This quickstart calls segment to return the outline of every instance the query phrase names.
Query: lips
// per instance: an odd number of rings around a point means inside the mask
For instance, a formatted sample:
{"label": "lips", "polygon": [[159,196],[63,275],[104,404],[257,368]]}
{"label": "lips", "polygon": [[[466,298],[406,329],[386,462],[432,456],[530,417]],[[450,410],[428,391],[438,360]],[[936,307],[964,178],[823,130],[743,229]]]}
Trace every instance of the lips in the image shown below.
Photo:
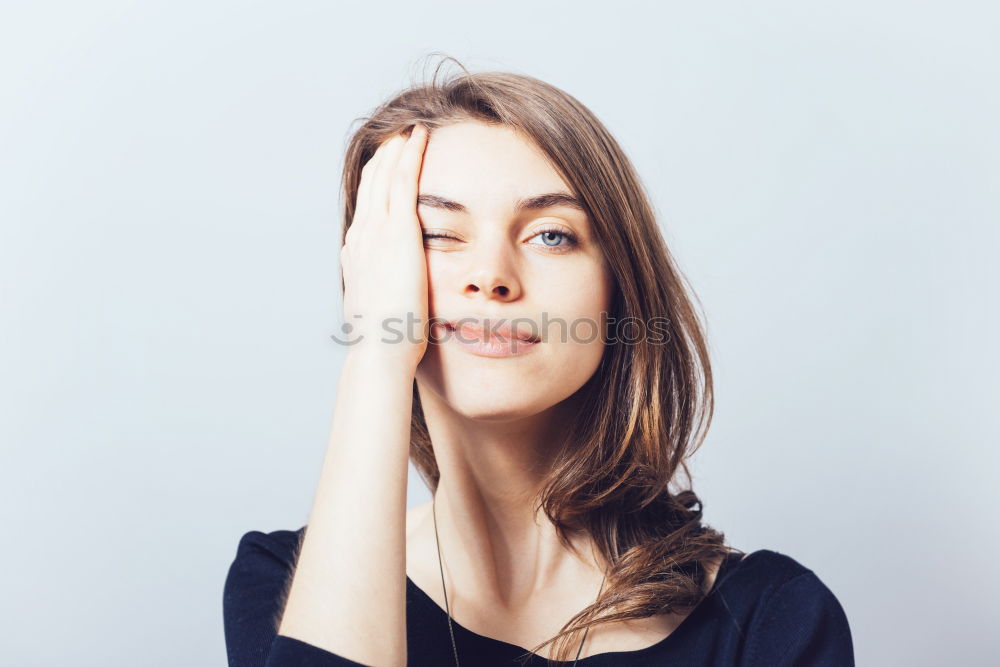
{"label": "lips", "polygon": [[540,342],[540,338],[525,327],[512,327],[508,324],[495,321],[471,321],[467,319],[459,320],[446,322],[447,329],[452,332],[460,332],[464,338],[471,339],[487,340],[492,339],[516,340],[528,343],[535,343]]}

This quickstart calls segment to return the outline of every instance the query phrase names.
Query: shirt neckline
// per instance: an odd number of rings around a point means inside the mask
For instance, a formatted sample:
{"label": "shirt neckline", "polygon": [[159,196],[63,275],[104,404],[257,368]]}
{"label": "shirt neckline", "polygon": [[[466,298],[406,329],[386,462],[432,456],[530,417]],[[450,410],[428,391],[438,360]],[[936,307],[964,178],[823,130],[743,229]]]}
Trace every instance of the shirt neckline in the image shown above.
{"label": "shirt neckline", "polygon": [[[661,650],[677,641],[675,637],[684,629],[692,625],[691,620],[704,612],[705,602],[715,595],[723,582],[724,576],[746,559],[750,555],[742,552],[730,552],[724,558],[708,593],[682,621],[677,627],[666,636],[654,644],[640,649],[616,651],[608,651],[579,658],[577,665],[594,664],[612,658],[631,658],[644,656]],[[465,634],[481,643],[489,643],[502,646],[509,650],[517,650],[524,654],[530,654],[530,660],[536,664],[545,664],[547,659],[517,645],[477,633],[465,627],[452,618],[452,624],[456,632]],[[407,583],[419,595],[426,605],[430,606],[447,622],[448,613],[407,575]],[[555,662],[559,664],[572,664]]]}

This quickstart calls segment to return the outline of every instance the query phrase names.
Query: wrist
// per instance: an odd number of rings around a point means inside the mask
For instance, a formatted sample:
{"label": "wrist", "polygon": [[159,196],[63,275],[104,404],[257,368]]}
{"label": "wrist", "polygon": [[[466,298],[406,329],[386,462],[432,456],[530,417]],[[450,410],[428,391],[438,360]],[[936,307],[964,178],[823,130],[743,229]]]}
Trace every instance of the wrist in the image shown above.
{"label": "wrist", "polygon": [[389,370],[407,374],[412,377],[422,356],[422,351],[412,346],[395,343],[387,343],[375,341],[369,342],[360,342],[349,348],[345,360],[345,364],[357,365],[379,370]]}

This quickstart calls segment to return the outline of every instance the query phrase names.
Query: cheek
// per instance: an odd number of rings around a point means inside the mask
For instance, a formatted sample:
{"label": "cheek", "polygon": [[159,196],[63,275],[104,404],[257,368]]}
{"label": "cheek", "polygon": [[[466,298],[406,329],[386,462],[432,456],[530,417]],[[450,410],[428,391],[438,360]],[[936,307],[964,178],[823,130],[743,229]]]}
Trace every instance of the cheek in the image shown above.
{"label": "cheek", "polygon": [[611,288],[605,276],[600,273],[591,272],[573,284],[550,284],[540,298],[543,308],[541,324],[545,342],[544,363],[540,365],[537,381],[539,387],[545,387],[562,397],[573,393],[590,379],[599,366],[606,349],[607,312],[610,306]]}
{"label": "cheek", "polygon": [[446,285],[450,284],[459,277],[450,269],[447,261],[442,261],[440,254],[432,252],[425,252],[427,271],[427,280],[429,304],[432,315],[435,311],[434,306],[435,298],[444,294]]}
{"label": "cheek", "polygon": [[565,321],[570,342],[588,343],[590,338],[603,330],[611,304],[612,286],[610,274],[599,267],[589,266],[584,270],[561,277],[552,276],[537,292],[538,302],[551,319],[559,318],[560,322]]}
{"label": "cheek", "polygon": [[600,299],[582,298],[573,301],[564,300],[553,307],[548,307],[543,310],[539,324],[546,342],[553,346],[571,348],[567,352],[559,354],[580,354],[580,346],[597,345],[607,319],[603,316]]}

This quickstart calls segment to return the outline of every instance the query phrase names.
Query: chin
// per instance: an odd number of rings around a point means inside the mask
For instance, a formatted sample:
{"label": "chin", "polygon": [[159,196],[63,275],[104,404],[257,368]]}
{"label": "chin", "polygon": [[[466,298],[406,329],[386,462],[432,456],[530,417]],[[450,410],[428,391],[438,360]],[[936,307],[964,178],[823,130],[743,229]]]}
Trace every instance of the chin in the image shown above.
{"label": "chin", "polygon": [[534,416],[558,404],[574,394],[588,379],[596,369],[600,361],[599,355],[564,354],[538,355],[533,358],[496,360],[476,357],[461,351],[449,354],[432,345],[417,369],[416,377],[422,393],[429,390],[436,396],[428,398],[446,403],[451,410],[470,419],[501,422]]}
{"label": "chin", "polygon": [[[442,373],[440,366],[422,367],[418,369],[416,377],[423,397],[429,391],[435,395],[431,398],[447,405],[450,410],[469,419],[500,422],[515,420],[533,416],[546,410],[561,401],[572,388],[548,384],[538,378],[526,378],[524,374],[508,370],[484,371],[480,368],[453,369]],[[555,379],[550,372],[549,382]]]}
{"label": "chin", "polygon": [[543,404],[525,405],[474,404],[464,401],[458,404],[450,403],[450,407],[458,414],[469,420],[483,422],[502,423],[520,420],[534,416],[552,406]]}

